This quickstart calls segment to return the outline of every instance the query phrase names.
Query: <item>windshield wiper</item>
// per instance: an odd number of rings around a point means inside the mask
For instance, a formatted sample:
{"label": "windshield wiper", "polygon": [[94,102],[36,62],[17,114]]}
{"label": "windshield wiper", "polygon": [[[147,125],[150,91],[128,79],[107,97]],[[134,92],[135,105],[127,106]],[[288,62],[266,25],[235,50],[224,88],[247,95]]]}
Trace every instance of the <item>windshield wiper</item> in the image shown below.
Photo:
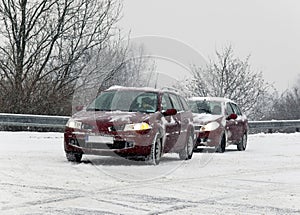
{"label": "windshield wiper", "polygon": [[203,108],[198,108],[198,113],[209,113],[210,115],[211,111],[210,110]]}
{"label": "windshield wiper", "polygon": [[111,111],[107,109],[106,109],[92,108],[88,108],[85,110],[90,111]]}
{"label": "windshield wiper", "polygon": [[109,111],[116,111],[127,112],[129,110],[116,109],[112,109]]}

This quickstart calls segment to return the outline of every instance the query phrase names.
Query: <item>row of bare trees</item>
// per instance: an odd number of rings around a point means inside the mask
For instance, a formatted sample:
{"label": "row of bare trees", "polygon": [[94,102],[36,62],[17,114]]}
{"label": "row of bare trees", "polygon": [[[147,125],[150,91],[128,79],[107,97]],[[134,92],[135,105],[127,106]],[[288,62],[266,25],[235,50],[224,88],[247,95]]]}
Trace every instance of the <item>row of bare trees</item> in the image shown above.
{"label": "row of bare trees", "polygon": [[265,119],[292,120],[296,120],[300,119],[300,83],[297,84],[299,85],[295,85],[292,89],[287,90],[279,96],[272,97],[272,104],[269,109],[269,110],[265,116]]}
{"label": "row of bare trees", "polygon": [[[100,90],[116,83],[132,83],[132,79],[137,80],[141,78],[139,74],[140,67],[146,67],[145,59],[140,60],[132,54],[133,48],[121,42],[123,39],[116,25],[120,18],[122,3],[118,0],[42,0],[38,1],[32,0],[0,0],[0,112],[40,114],[54,114],[69,115],[71,111],[72,97],[74,92],[92,85]],[[86,84],[83,88],[82,84]]]}
{"label": "row of bare trees", "polygon": [[1,83],[1,111],[16,113],[37,113],[41,112],[38,108],[46,112],[60,113],[57,108],[66,108],[63,104],[67,101],[69,97],[73,92],[73,85],[83,66],[78,63],[90,50],[101,51],[108,41],[114,34],[114,25],[118,21],[121,7],[119,3],[112,0],[103,1],[85,0],[52,0],[32,1],[22,0],[18,1],[10,0],[2,0],[0,4],[1,28],[0,65]]}
{"label": "row of bare trees", "polygon": [[[135,47],[125,43],[116,25],[121,16],[122,2],[118,0],[18,0],[0,0],[0,112],[39,114],[68,115],[72,113],[72,105],[87,103],[103,90],[113,85],[138,86],[147,86],[154,76],[155,62],[144,57],[144,47]],[[191,66],[193,77],[177,85],[186,96],[216,96],[229,98],[237,102],[251,119],[286,119],[299,118],[299,96],[300,86],[279,96],[270,95],[271,85],[265,82],[260,72],[253,72],[249,64],[249,57],[243,60],[236,57],[231,46],[229,46],[220,51],[216,51],[216,60],[211,60],[206,67]]]}

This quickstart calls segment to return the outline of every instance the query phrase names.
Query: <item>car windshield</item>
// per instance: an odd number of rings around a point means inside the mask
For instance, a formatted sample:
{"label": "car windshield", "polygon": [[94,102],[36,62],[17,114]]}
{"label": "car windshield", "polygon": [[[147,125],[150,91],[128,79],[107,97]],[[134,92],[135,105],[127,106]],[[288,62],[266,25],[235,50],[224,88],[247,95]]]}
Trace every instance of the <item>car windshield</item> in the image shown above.
{"label": "car windshield", "polygon": [[149,92],[133,90],[117,90],[113,91],[109,91],[103,92],[88,106],[87,111],[116,111],[137,112],[152,113],[156,112],[157,108],[157,93],[153,92]]}
{"label": "car windshield", "polygon": [[193,113],[205,113],[215,115],[222,115],[221,102],[215,101],[199,100],[197,101],[189,101],[189,105]]}

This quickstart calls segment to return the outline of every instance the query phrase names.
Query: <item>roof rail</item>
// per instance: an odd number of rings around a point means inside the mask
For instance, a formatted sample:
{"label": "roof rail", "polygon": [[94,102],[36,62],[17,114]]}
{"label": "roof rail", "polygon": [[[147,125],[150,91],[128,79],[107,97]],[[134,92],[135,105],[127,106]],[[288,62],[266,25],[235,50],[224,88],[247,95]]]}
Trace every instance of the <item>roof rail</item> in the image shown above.
{"label": "roof rail", "polygon": [[179,93],[179,91],[173,87],[164,87],[160,89],[162,90],[166,90],[173,91],[177,93]]}
{"label": "roof rail", "polygon": [[124,86],[117,85],[113,85],[108,88],[109,90],[122,88]]}

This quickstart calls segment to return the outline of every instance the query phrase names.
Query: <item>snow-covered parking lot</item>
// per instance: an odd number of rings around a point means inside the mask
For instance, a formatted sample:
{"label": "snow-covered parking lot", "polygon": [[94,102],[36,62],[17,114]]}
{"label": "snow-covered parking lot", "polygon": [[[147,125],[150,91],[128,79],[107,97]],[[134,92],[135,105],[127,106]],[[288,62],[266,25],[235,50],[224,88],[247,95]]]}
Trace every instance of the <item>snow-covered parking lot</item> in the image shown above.
{"label": "snow-covered parking lot", "polygon": [[0,132],[0,214],[147,214],[300,214],[300,133],[292,134],[257,134],[249,136],[247,151],[239,152],[233,145],[223,154],[214,153],[210,150],[205,150],[200,153],[195,153],[191,161],[180,161],[177,155],[165,155],[159,166],[151,166],[119,158],[90,156],[85,156],[80,164],[67,163],[63,150],[63,138],[61,133],[9,132]]}

